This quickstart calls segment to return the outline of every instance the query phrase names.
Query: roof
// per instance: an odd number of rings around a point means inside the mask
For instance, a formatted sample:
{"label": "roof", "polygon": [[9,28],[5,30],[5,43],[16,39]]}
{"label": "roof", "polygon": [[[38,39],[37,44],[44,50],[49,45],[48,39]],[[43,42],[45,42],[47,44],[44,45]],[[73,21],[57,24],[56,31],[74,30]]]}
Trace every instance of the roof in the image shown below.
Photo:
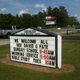
{"label": "roof", "polygon": [[45,35],[48,36],[46,35],[53,36],[57,36],[57,34],[56,34],[52,32],[51,32],[41,29],[35,27],[32,27],[25,29],[18,32],[13,35]]}

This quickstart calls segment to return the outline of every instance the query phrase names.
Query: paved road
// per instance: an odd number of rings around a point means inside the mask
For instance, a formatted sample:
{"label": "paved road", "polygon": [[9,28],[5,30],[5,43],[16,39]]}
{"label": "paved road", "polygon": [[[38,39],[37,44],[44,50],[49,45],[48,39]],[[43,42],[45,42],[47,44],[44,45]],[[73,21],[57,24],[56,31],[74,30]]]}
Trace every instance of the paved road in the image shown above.
{"label": "paved road", "polygon": [[[62,36],[62,40],[80,40],[80,36]],[[0,45],[10,44],[9,43],[9,39],[0,39]]]}
{"label": "paved road", "polygon": [[80,40],[80,36],[62,36],[62,40]]}
{"label": "paved road", "polygon": [[9,39],[0,39],[0,45],[2,45],[9,44]]}
{"label": "paved road", "polygon": [[[62,40],[80,40],[80,36],[62,36]],[[70,32],[77,31],[77,30],[73,28],[69,30],[68,31],[69,32],[67,33],[67,29],[54,31],[54,33],[59,34],[68,33],[66,34],[68,34]],[[80,32],[80,29],[78,29],[79,30]]]}
{"label": "paved road", "polygon": [[[62,39],[65,40],[80,40],[80,36],[62,36]],[[9,39],[1,39],[0,37],[0,45],[10,44],[9,43]],[[61,34],[66,33],[66,29],[62,30],[51,31],[49,31],[57,34]]]}
{"label": "paved road", "polygon": [[63,29],[51,31],[49,31],[57,34],[61,34],[66,33],[66,34],[76,32],[80,32],[80,29],[70,28],[65,28],[67,29]]}

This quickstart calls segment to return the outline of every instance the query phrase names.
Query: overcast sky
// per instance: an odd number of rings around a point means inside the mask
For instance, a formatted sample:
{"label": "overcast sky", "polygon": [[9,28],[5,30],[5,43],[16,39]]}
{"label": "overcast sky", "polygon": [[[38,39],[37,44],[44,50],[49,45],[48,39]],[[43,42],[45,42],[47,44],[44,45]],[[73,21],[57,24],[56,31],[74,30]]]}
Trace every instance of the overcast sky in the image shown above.
{"label": "overcast sky", "polygon": [[13,15],[19,14],[20,15],[24,13],[35,14],[36,14],[41,11],[44,10],[46,11],[46,8],[50,6],[50,7],[54,8],[55,7],[63,6],[67,9],[69,16],[76,16],[79,21],[80,21],[80,0],[0,0],[0,13],[6,14],[4,13],[8,14],[6,13],[11,13]]}

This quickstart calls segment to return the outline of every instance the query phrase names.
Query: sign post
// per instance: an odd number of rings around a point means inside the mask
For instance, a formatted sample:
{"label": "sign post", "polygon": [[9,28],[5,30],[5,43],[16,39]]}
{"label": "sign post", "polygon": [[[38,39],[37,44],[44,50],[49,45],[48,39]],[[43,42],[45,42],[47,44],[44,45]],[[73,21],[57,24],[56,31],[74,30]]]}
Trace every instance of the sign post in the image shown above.
{"label": "sign post", "polygon": [[21,31],[17,33],[14,34],[16,35],[10,36],[10,48],[11,60],[21,62],[33,64],[44,66],[48,67],[57,68],[61,68],[62,61],[61,60],[62,55],[61,54],[62,51],[61,50],[62,42],[61,44],[62,40],[60,35],[58,35],[48,32],[46,32],[46,31],[35,28],[28,28],[28,29]]}

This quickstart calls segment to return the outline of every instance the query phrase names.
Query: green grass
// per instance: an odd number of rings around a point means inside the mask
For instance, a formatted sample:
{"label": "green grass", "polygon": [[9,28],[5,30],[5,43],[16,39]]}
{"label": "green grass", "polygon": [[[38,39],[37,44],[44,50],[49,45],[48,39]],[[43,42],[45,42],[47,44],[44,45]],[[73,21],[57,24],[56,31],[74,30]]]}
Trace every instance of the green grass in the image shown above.
{"label": "green grass", "polygon": [[6,45],[4,46],[0,46],[0,58],[5,56],[10,53],[9,46],[10,45]]}
{"label": "green grass", "polygon": [[[71,31],[70,33],[69,31],[67,35],[66,31],[64,31],[66,32],[61,35],[70,36],[80,36],[80,30],[79,30],[75,32]],[[54,31],[58,29],[56,28],[47,28],[49,29],[45,29],[43,30],[50,31]],[[66,29],[70,29],[68,28],[64,27],[66,28],[61,28],[61,30]]]}
{"label": "green grass", "polygon": [[61,35],[66,36],[80,36],[80,31],[75,31],[77,32],[72,32],[64,33]]}
{"label": "green grass", "polygon": [[53,31],[58,29],[56,28],[45,28],[47,29],[42,29],[48,31]]}
{"label": "green grass", "polygon": [[72,32],[67,35],[68,34],[63,34],[69,36],[80,36],[80,31],[76,31],[78,32],[73,32],[72,34]]}
{"label": "green grass", "polygon": [[[0,62],[0,80],[80,80],[80,41],[63,41],[62,44],[62,59],[63,63],[67,63],[72,65],[75,66],[75,70],[73,72],[65,73],[58,74],[52,73],[39,72],[37,71],[27,69],[13,66],[7,65]],[[9,55],[9,45],[4,45],[6,46],[0,46],[0,58],[5,57],[8,53]]]}

